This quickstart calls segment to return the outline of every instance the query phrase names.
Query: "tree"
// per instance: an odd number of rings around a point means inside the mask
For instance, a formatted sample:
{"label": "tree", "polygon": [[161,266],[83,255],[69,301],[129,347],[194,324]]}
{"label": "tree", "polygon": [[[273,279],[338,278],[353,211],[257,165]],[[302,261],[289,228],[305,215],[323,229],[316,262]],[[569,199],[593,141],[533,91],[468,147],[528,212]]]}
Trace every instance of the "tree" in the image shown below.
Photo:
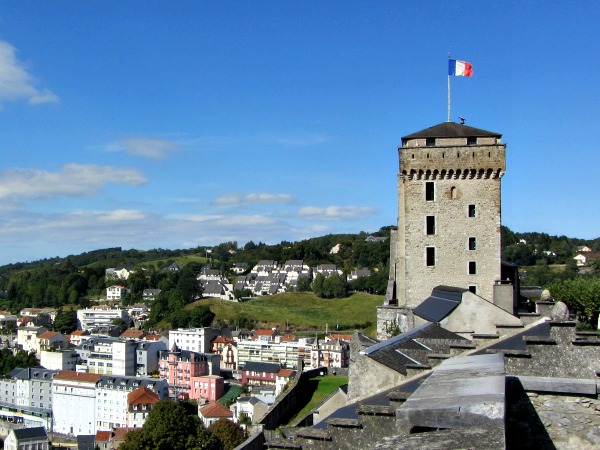
{"label": "tree", "polygon": [[151,410],[142,429],[136,432],[128,434],[125,441],[119,448],[123,450],[219,450],[223,448],[218,438],[208,431],[204,426],[197,415],[196,406],[185,402],[176,402],[172,400],[160,400]]}
{"label": "tree", "polygon": [[593,327],[597,329],[600,310],[600,278],[594,277],[580,277],[572,279],[552,282],[548,287],[553,298],[566,304],[570,310],[576,312],[582,320],[590,323]]}
{"label": "tree", "polygon": [[227,419],[221,418],[209,426],[208,430],[220,440],[224,450],[232,450],[244,441],[246,437],[244,429],[238,425]]}
{"label": "tree", "polygon": [[315,295],[322,298],[324,295],[324,282],[325,278],[321,273],[317,273],[317,274],[314,279],[312,285],[312,289]]}
{"label": "tree", "polygon": [[120,333],[122,333],[126,330],[128,329],[128,323],[124,320],[121,318],[116,318],[112,320],[111,324],[119,328]]}
{"label": "tree", "polygon": [[62,334],[69,334],[74,331],[78,329],[78,322],[77,315],[75,310],[67,309],[68,310],[59,309],[56,315],[53,326],[54,330]]}

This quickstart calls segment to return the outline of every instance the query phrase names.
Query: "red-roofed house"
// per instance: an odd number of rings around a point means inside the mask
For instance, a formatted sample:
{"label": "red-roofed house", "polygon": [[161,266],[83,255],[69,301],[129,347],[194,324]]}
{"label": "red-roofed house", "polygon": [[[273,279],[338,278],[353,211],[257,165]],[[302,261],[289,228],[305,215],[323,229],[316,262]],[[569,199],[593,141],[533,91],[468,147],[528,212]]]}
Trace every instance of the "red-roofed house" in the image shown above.
{"label": "red-roofed house", "polygon": [[266,341],[273,341],[278,334],[277,330],[265,329],[260,329],[255,332],[254,338],[255,340]]}
{"label": "red-roofed house", "polygon": [[125,440],[125,436],[130,432],[140,428],[116,428],[111,431],[98,431],[94,440],[95,446],[101,450],[114,450],[118,448]]}
{"label": "red-roofed house", "polygon": [[137,340],[142,339],[146,334],[147,333],[143,330],[131,329],[127,329],[119,336],[126,339],[130,339]]}
{"label": "red-roofed house", "polygon": [[141,386],[128,394],[127,400],[128,406],[128,411],[126,421],[128,427],[142,427],[146,419],[148,414],[160,399],[158,394],[145,386]]}
{"label": "red-roofed house", "polygon": [[67,335],[67,338],[70,343],[75,346],[79,346],[83,340],[85,340],[84,336],[90,336],[90,335],[89,331],[85,330],[76,330],[71,333],[72,334]]}
{"label": "red-roofed house", "polygon": [[46,331],[37,336],[37,347],[36,351],[39,356],[42,350],[59,349],[66,349],[68,346],[68,341],[66,337],[59,332],[51,331]]}
{"label": "red-roofed house", "polygon": [[291,369],[282,369],[277,372],[276,377],[275,392],[275,396],[279,395],[288,384],[296,375],[296,371]]}
{"label": "red-roofed house", "polygon": [[200,418],[204,424],[207,428],[213,423],[222,418],[232,420],[233,416],[233,412],[223,405],[215,401],[213,401],[202,407],[198,409],[198,414]]}

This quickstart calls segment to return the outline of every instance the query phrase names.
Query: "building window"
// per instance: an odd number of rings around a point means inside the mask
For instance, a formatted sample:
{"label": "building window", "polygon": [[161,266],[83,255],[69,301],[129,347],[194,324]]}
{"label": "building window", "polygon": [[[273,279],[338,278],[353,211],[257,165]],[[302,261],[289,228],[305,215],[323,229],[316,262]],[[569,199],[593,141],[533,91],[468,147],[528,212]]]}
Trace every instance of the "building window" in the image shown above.
{"label": "building window", "polygon": [[426,182],[425,185],[425,200],[428,201],[434,201],[434,182]]}
{"label": "building window", "polygon": [[470,261],[469,264],[468,270],[470,275],[475,275],[477,272],[477,266],[475,261]]}
{"label": "building window", "polygon": [[468,290],[469,288],[469,291],[475,294],[477,293],[477,287],[474,285],[469,285]]}
{"label": "building window", "polygon": [[471,146],[473,145],[477,145],[477,137],[471,136],[472,137],[467,137],[467,145]]}
{"label": "building window", "polygon": [[468,206],[468,217],[473,218],[476,216],[476,205],[472,204],[471,204],[469,205]]}
{"label": "building window", "polygon": [[434,138],[426,138],[426,146],[429,147],[434,147],[436,144],[436,139]]}
{"label": "building window", "polygon": [[435,247],[426,247],[426,266],[431,267],[435,266]]}
{"label": "building window", "polygon": [[426,216],[426,234],[429,235],[434,235],[435,233],[435,216]]}
{"label": "building window", "polygon": [[469,250],[476,250],[476,238],[474,237],[469,237],[468,242],[468,246]]}

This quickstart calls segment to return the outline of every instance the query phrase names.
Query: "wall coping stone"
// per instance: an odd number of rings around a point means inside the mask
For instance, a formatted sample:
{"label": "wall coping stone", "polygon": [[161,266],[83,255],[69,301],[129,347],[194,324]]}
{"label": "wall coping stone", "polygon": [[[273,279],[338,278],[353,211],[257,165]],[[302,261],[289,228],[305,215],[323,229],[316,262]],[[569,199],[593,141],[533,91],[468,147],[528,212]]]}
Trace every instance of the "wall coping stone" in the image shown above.
{"label": "wall coping stone", "polygon": [[562,394],[572,394],[596,396],[598,392],[596,379],[579,379],[569,378],[547,377],[523,376],[517,376],[525,391],[529,391]]}

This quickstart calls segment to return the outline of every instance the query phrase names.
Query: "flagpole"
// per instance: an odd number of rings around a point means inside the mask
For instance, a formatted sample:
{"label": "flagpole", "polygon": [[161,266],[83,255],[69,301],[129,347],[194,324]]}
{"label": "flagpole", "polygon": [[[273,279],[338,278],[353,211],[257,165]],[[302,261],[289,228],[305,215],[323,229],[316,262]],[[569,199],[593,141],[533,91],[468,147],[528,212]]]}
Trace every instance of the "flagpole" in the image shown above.
{"label": "flagpole", "polygon": [[[451,120],[451,85],[449,67],[447,68],[448,72],[447,91],[447,121],[450,122]],[[448,53],[448,61],[450,61],[450,53]]]}

